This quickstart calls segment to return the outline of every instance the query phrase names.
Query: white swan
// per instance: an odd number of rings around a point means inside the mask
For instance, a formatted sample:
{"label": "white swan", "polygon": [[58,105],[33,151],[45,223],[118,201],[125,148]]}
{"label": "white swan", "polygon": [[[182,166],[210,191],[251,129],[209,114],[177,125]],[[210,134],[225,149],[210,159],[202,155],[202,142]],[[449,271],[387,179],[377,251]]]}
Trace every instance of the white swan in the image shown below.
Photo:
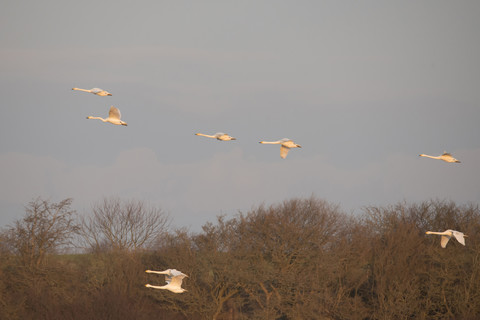
{"label": "white swan", "polygon": [[218,132],[213,135],[208,135],[200,133],[196,133],[195,135],[200,136],[202,136],[210,138],[214,138],[221,141],[227,141],[236,140],[236,138],[232,137],[225,133],[222,132]]}
{"label": "white swan", "polygon": [[109,111],[109,115],[108,118],[104,119],[100,117],[88,116],[87,119],[96,119],[100,120],[104,122],[109,122],[116,125],[122,125],[127,126],[127,123],[121,120],[121,114],[119,109],[113,106],[111,106]]}
{"label": "white swan", "polygon": [[280,144],[280,155],[282,159],[285,159],[288,153],[291,148],[301,148],[301,146],[295,143],[290,139],[286,138],[283,138],[283,139],[276,141],[269,142],[267,141],[261,141],[258,143],[265,144]]}
{"label": "white swan", "polygon": [[424,154],[420,154],[419,156],[424,157],[435,159],[442,160],[449,163],[460,163],[460,161],[454,158],[453,157],[450,153],[446,152],[439,156],[432,156]]}
{"label": "white swan", "polygon": [[112,96],[112,94],[102,89],[98,88],[86,89],[76,88],[72,88],[72,90],[82,91],[92,93],[99,96]]}
{"label": "white swan", "polygon": [[427,231],[426,234],[432,234],[441,235],[441,246],[442,248],[446,248],[446,246],[451,237],[454,236],[457,240],[460,243],[465,246],[465,241],[464,237],[467,237],[467,235],[464,235],[464,233],[457,231],[449,229],[443,232],[437,232]]}
{"label": "white swan", "polygon": [[164,271],[156,271],[148,270],[144,271],[147,273],[166,274],[165,279],[167,284],[163,286],[155,286],[148,284],[145,285],[146,287],[156,289],[165,289],[175,293],[182,293],[188,290],[181,288],[183,278],[188,277],[187,275],[175,269],[168,269]]}

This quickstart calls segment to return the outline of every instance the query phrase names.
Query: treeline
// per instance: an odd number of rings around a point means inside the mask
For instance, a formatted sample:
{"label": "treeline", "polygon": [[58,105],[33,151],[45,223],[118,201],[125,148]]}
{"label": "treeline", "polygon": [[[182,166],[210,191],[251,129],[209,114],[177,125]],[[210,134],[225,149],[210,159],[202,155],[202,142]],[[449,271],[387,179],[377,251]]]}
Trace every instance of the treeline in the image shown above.
{"label": "treeline", "polygon": [[[480,314],[480,210],[476,205],[459,206],[454,203],[436,200],[415,204],[400,203],[392,206],[364,208],[362,214],[350,215],[343,212],[336,206],[313,197],[306,199],[292,199],[269,207],[261,206],[231,218],[219,217],[216,222],[204,224],[201,232],[194,233],[187,230],[170,230],[168,217],[159,209],[146,207],[142,202],[107,199],[93,207],[91,216],[80,218],[71,208],[71,198],[55,204],[38,198],[26,206],[25,216],[0,232],[0,319],[289,319],[477,319]],[[173,267],[189,275],[182,286],[189,291],[182,294],[144,288],[146,283],[164,285],[164,276],[144,273],[145,269],[162,270]],[[465,247],[452,238],[445,249],[440,248],[440,236],[424,235],[427,230],[442,231],[448,229],[459,230],[468,235]],[[81,254],[61,254],[67,248],[80,243],[87,249]]]}

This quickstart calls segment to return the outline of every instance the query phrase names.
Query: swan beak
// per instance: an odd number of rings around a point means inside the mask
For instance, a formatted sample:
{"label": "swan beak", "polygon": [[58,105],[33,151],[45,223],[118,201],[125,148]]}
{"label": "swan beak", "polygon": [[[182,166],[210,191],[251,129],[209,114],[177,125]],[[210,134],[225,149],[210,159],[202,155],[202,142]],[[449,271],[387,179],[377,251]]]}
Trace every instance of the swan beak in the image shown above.
{"label": "swan beak", "polygon": [[109,94],[106,95],[111,96],[113,95],[109,93]]}
{"label": "swan beak", "polygon": [[297,145],[298,148],[302,148],[302,146],[301,145]]}
{"label": "swan beak", "polygon": [[237,140],[237,139],[232,137],[231,140]]}

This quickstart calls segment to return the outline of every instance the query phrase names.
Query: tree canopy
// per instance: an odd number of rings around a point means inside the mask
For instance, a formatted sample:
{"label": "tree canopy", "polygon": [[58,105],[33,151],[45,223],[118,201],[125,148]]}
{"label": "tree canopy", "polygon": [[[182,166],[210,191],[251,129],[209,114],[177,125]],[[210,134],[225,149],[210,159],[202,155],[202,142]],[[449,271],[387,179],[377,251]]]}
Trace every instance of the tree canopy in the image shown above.
{"label": "tree canopy", "polygon": [[[216,221],[205,224],[200,232],[168,228],[169,218],[160,209],[149,207],[140,202],[109,199],[93,206],[91,215],[80,218],[70,207],[73,200],[67,199],[58,203],[37,199],[26,205],[25,216],[0,232],[0,319],[320,319],[474,319],[480,312],[480,209],[474,205],[458,205],[452,202],[434,200],[411,204],[399,203],[390,206],[363,208],[359,215],[346,214],[337,206],[315,197],[303,199],[291,199],[269,206],[262,205],[231,217],[219,216]],[[145,288],[146,283],[164,283],[164,276],[144,273],[146,269],[162,270],[174,267],[188,275],[182,283],[187,292],[180,294]],[[452,239],[445,248],[441,248],[439,236],[425,234],[427,230],[442,231],[446,229],[460,230],[468,235],[465,246]],[[83,254],[65,254],[58,250],[72,244],[75,234],[80,234],[88,245]]]}

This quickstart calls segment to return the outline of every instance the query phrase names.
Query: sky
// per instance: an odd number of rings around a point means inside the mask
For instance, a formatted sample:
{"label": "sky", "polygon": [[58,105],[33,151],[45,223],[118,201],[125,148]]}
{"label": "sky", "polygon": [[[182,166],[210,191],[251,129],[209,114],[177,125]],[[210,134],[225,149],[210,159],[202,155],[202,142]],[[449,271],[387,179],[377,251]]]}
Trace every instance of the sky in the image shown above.
{"label": "sky", "polygon": [[[0,228],[23,217],[27,203],[38,197],[56,202],[73,197],[73,208],[83,215],[89,215],[93,206],[107,197],[141,201],[161,209],[171,217],[173,226],[196,230],[219,215],[233,216],[264,204],[275,204],[293,198],[314,196],[340,206],[345,212],[355,214],[368,206],[386,206],[405,201],[410,203],[439,199],[464,204],[478,204],[480,197],[480,40],[480,2],[435,0],[415,1],[181,1],[5,1],[0,12]],[[87,115],[106,117],[111,104],[120,109],[127,127],[86,119]],[[278,145],[259,145],[260,140],[273,141],[288,137],[303,147],[291,150],[286,159],[281,159]],[[417,156],[421,153],[439,155],[446,150],[462,162],[456,165]],[[193,135],[199,133],[227,132],[238,140],[225,142]],[[108,98],[70,89],[100,87],[114,94]]]}

